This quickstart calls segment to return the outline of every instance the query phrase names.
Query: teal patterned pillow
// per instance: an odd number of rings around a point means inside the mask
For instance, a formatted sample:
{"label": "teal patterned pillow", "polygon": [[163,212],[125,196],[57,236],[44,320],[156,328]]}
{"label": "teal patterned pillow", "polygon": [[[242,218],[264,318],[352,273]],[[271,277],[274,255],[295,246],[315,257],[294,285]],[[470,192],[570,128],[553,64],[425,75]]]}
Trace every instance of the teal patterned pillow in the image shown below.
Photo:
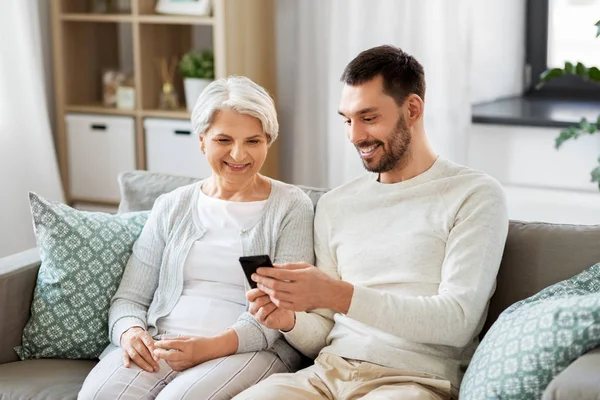
{"label": "teal patterned pillow", "polygon": [[523,399],[540,399],[545,389],[552,379],[572,362],[588,351],[600,345],[600,264],[596,264],[572,278],[558,283],[545,289],[533,296],[517,303],[505,310],[487,333],[476,352],[462,382],[460,393],[460,400]]}
{"label": "teal patterned pillow", "polygon": [[37,242],[42,261],[38,274],[31,310],[31,316],[24,329],[21,346],[14,348],[21,359],[46,358],[95,359],[109,343],[108,332],[108,312],[110,301],[118,286],[135,241],[141,232],[148,215],[147,211],[116,215],[103,213],[78,211],[64,204],[45,200],[36,194],[30,193],[30,202]]}

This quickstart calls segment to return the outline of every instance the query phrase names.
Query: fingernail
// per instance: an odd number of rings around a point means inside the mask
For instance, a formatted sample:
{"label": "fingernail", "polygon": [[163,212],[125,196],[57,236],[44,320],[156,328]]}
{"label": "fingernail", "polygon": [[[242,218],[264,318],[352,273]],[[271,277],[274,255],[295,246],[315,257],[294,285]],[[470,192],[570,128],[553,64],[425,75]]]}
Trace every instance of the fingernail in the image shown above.
{"label": "fingernail", "polygon": [[251,279],[255,281],[257,280],[257,274],[252,273],[254,274],[251,275]]}

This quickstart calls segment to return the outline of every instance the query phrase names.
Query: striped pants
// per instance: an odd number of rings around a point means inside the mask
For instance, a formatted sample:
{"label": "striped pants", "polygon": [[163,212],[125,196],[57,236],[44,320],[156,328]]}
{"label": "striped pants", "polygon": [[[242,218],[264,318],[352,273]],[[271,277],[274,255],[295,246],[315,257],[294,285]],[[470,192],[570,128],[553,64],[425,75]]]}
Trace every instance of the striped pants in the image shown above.
{"label": "striped pants", "polygon": [[186,399],[203,400],[216,400],[229,399],[272,374],[289,371],[276,354],[266,351],[238,354],[209,361],[181,372],[173,371],[164,360],[159,360],[160,370],[152,373],[143,370],[132,362],[130,368],[122,367],[122,348],[116,348],[111,352],[103,357],[87,377],[77,399],[86,400],[139,400],[143,399],[172,400]]}

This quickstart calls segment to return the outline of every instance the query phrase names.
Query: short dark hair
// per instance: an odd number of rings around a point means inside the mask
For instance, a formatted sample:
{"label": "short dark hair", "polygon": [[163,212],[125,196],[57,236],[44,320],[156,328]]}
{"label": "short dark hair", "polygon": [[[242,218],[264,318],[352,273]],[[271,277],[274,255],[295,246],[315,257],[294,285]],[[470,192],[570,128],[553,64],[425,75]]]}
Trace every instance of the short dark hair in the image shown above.
{"label": "short dark hair", "polygon": [[383,45],[365,50],[353,59],[346,67],[341,77],[343,83],[354,86],[370,81],[379,75],[383,77],[383,89],[386,94],[394,98],[395,102],[400,106],[411,92],[416,94],[424,100],[426,84],[423,66],[416,59],[399,48],[391,45]]}

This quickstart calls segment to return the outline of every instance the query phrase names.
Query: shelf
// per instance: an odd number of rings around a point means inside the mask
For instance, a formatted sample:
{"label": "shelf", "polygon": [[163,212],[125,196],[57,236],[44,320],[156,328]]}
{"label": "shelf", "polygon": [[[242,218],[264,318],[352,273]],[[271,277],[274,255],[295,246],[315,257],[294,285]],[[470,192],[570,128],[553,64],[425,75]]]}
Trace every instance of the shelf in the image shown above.
{"label": "shelf", "polygon": [[92,105],[65,105],[65,112],[74,112],[85,113],[100,114],[117,115],[134,116],[138,114],[138,110],[128,110],[106,107],[99,104],[95,105],[91,104]]}
{"label": "shelf", "polygon": [[164,118],[183,119],[190,120],[190,113],[186,109],[172,110],[164,110],[157,109],[153,110],[142,110],[140,114],[144,117]]}
{"label": "shelf", "polygon": [[67,13],[61,15],[61,20],[65,21],[86,22],[114,23],[126,22],[129,23],[133,22],[133,18],[131,14],[104,14],[82,13]]}
{"label": "shelf", "polygon": [[214,25],[214,18],[210,17],[179,16],[165,15],[139,15],[135,18],[137,22],[147,24],[172,24],[195,25],[207,25],[211,26]]}

